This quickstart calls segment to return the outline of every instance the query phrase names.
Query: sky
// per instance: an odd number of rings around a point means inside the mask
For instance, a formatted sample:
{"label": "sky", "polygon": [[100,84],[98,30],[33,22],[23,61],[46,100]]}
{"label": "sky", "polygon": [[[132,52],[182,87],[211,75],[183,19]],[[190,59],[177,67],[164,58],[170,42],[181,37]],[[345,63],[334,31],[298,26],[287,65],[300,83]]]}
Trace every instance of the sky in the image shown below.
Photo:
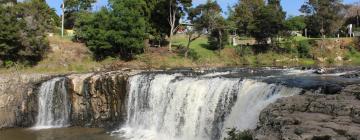
{"label": "sky", "polygon": [[[306,0],[281,0],[281,3],[284,10],[287,14],[287,16],[294,16],[302,14],[299,11],[299,10],[301,6]],[[215,0],[219,3],[225,13],[227,11],[228,7],[234,5],[239,0]],[[55,8],[58,14],[62,13],[61,12],[60,6],[62,2],[62,0],[46,0],[50,7]],[[94,10],[100,9],[103,6],[107,5],[107,0],[97,0],[97,2],[94,6]],[[195,6],[206,2],[206,0],[193,0],[193,5]],[[360,2],[360,0],[342,0],[347,4],[351,4],[356,2]]]}

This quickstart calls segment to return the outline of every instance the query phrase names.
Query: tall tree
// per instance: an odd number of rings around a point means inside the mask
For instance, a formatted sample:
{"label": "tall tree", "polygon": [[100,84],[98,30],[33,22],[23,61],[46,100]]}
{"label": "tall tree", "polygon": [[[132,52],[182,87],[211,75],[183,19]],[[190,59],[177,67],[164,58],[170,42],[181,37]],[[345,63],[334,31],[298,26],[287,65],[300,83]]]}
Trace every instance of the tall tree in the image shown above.
{"label": "tall tree", "polygon": [[94,56],[96,60],[102,60],[108,56],[112,56],[121,58],[127,60],[132,59],[134,55],[143,52],[144,46],[144,40],[146,37],[146,29],[147,27],[145,13],[143,9],[146,5],[145,0],[110,0],[110,9],[103,8],[98,12],[94,14],[90,13],[84,13],[80,15],[82,15],[76,23],[76,37],[80,40],[84,41],[91,51],[93,51],[95,56]]}
{"label": "tall tree", "polygon": [[85,12],[91,10],[92,6],[92,4],[96,2],[96,0],[64,0],[65,12],[64,11],[65,21],[65,28],[70,29],[71,29],[74,27],[75,21],[77,18],[79,12]]}
{"label": "tall tree", "polygon": [[254,13],[261,7],[265,5],[265,4],[264,0],[239,0],[239,2],[234,6],[234,10],[233,14],[229,17],[230,19],[231,20],[237,24],[237,27],[242,34],[248,35],[249,33],[249,29],[251,28],[254,18]]}
{"label": "tall tree", "polygon": [[254,15],[254,19],[253,23],[254,25],[251,29],[251,33],[253,37],[255,37],[258,42],[264,44],[266,44],[268,39],[272,39],[278,35],[284,28],[285,12],[283,11],[279,0],[269,0],[267,5],[261,7],[256,11]]}
{"label": "tall tree", "polygon": [[306,25],[305,21],[305,17],[303,16],[291,16],[287,19],[286,19],[285,23],[284,23],[287,30],[297,31],[301,31],[301,30],[305,29]]}
{"label": "tall tree", "polygon": [[345,9],[344,5],[342,4],[342,0],[307,0],[302,6],[300,10],[303,13],[307,15],[306,18],[306,22],[308,30],[308,34],[312,36],[327,35],[332,35],[340,29],[344,21]]}

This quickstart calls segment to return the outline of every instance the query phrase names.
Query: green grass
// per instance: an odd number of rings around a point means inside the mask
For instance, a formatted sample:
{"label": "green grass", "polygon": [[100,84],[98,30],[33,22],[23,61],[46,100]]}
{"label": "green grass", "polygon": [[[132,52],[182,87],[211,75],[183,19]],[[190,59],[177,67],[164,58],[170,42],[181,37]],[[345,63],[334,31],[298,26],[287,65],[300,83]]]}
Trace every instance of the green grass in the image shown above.
{"label": "green grass", "polygon": [[[135,60],[127,62],[114,58],[109,58],[101,62],[97,62],[92,59],[91,53],[84,44],[72,42],[70,37],[62,38],[56,35],[49,39],[51,44],[55,45],[55,51],[51,52],[48,57],[41,61],[38,65],[31,67],[20,66],[0,69],[0,73],[10,73],[16,71],[23,73],[55,73],[59,74],[66,73],[80,73],[92,71],[114,65],[120,68],[124,67],[135,68],[159,68],[163,69],[179,67],[216,67],[239,66],[309,66],[318,64],[317,60],[298,58],[298,53],[286,53],[282,54],[272,51],[264,52],[266,53],[253,54],[250,47],[250,53],[240,56],[238,48],[228,45],[221,51],[222,52],[210,50],[205,47],[208,43],[206,36],[203,36],[192,42],[190,46],[192,55],[196,56],[196,58],[189,56],[189,58],[184,58],[184,56],[179,53],[170,53],[162,52],[160,47],[160,53],[156,51],[137,55]],[[347,53],[347,59],[352,61],[344,61],[344,64],[355,65],[360,65],[360,53],[358,52]],[[174,46],[187,46],[187,36],[183,35],[176,35],[173,39]],[[316,38],[294,37],[295,42],[315,39]],[[311,50],[315,54],[318,50]],[[331,58],[335,58],[332,55]]]}
{"label": "green grass", "polygon": [[[199,61],[210,60],[217,58],[219,56],[218,53],[218,52],[211,50],[206,49],[207,41],[208,41],[206,37],[204,36],[203,36],[193,41],[190,45],[190,49],[192,49],[199,57]],[[186,46],[187,44],[187,37],[184,35],[179,35],[174,38],[174,44],[177,45]]]}

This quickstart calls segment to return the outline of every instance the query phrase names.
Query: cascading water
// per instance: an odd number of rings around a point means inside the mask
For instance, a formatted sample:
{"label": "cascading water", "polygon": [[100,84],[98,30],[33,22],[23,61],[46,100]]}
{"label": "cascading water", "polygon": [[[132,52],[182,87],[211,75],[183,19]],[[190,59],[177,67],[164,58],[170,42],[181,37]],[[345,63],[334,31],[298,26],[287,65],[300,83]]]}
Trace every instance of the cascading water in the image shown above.
{"label": "cascading water", "polygon": [[279,98],[298,94],[302,90],[297,88],[288,88],[284,86],[264,83],[253,80],[236,78],[210,77],[205,76],[193,77],[187,77],[180,74],[141,74],[133,76],[129,80],[129,88],[127,108],[127,123],[117,132],[123,139],[156,140],[214,140],[221,139],[226,135],[226,128],[236,128],[241,130],[255,128],[261,111],[265,107]]}
{"label": "cascading water", "polygon": [[40,88],[38,100],[38,114],[36,122],[35,129],[56,128],[63,127],[67,126],[69,124],[70,106],[69,99],[66,87],[66,79],[64,78],[55,78],[51,80],[43,83],[42,84]]}

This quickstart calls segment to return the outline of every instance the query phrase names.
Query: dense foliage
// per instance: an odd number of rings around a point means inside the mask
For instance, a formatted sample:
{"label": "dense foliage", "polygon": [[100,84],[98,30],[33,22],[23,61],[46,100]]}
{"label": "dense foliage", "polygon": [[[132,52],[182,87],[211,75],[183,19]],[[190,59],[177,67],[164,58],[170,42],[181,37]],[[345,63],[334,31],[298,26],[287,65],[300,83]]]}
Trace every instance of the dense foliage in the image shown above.
{"label": "dense foliage", "polygon": [[238,4],[234,6],[234,10],[230,16],[229,19],[235,23],[237,25],[235,26],[241,34],[246,35],[250,35],[250,31],[253,25],[255,13],[259,10],[259,8],[265,5],[264,1],[262,0],[239,0]]}
{"label": "dense foliage", "polygon": [[341,0],[309,0],[301,7],[300,11],[305,14],[307,15],[305,20],[306,26],[307,29],[308,27],[308,33],[310,36],[317,37],[324,35],[334,36],[337,31],[341,28],[344,22],[345,10],[346,12],[345,7]]}
{"label": "dense foliage", "polygon": [[290,17],[285,21],[284,26],[285,26],[287,30],[294,31],[301,31],[305,29],[306,28],[305,17],[303,16],[292,16]]}
{"label": "dense foliage", "polygon": [[260,43],[266,44],[268,40],[273,38],[277,36],[283,29],[284,31],[284,26],[285,12],[283,12],[281,6],[278,4],[273,4],[269,3],[268,5],[259,8],[259,9],[255,14],[254,19],[254,23],[253,21],[254,26],[251,30],[251,35],[256,38],[256,40]]}
{"label": "dense foliage", "polygon": [[147,4],[142,0],[127,0],[119,1],[112,0],[110,3],[111,9],[102,8],[100,11],[94,14],[88,13],[83,13],[79,19],[76,24],[76,35],[77,39],[84,41],[90,50],[94,52],[96,60],[101,60],[109,56],[117,57],[128,60],[132,58],[134,55],[142,52],[144,47],[144,42],[146,35],[146,20],[144,16],[142,9]]}
{"label": "dense foliage", "polygon": [[96,0],[65,0],[64,7],[65,8],[64,10],[65,20],[64,27],[68,29],[73,29],[75,25],[75,22],[78,18],[80,12],[89,11],[91,10],[92,6],[92,4],[96,2]]}
{"label": "dense foliage", "polygon": [[46,39],[46,32],[52,30],[55,23],[51,17],[49,13],[53,12],[44,1],[40,0],[32,0],[27,2],[17,4],[13,6],[0,6],[0,58],[4,66],[5,65],[11,65],[15,62],[18,62],[31,65],[35,64],[43,58],[45,54],[48,49],[48,42]]}

